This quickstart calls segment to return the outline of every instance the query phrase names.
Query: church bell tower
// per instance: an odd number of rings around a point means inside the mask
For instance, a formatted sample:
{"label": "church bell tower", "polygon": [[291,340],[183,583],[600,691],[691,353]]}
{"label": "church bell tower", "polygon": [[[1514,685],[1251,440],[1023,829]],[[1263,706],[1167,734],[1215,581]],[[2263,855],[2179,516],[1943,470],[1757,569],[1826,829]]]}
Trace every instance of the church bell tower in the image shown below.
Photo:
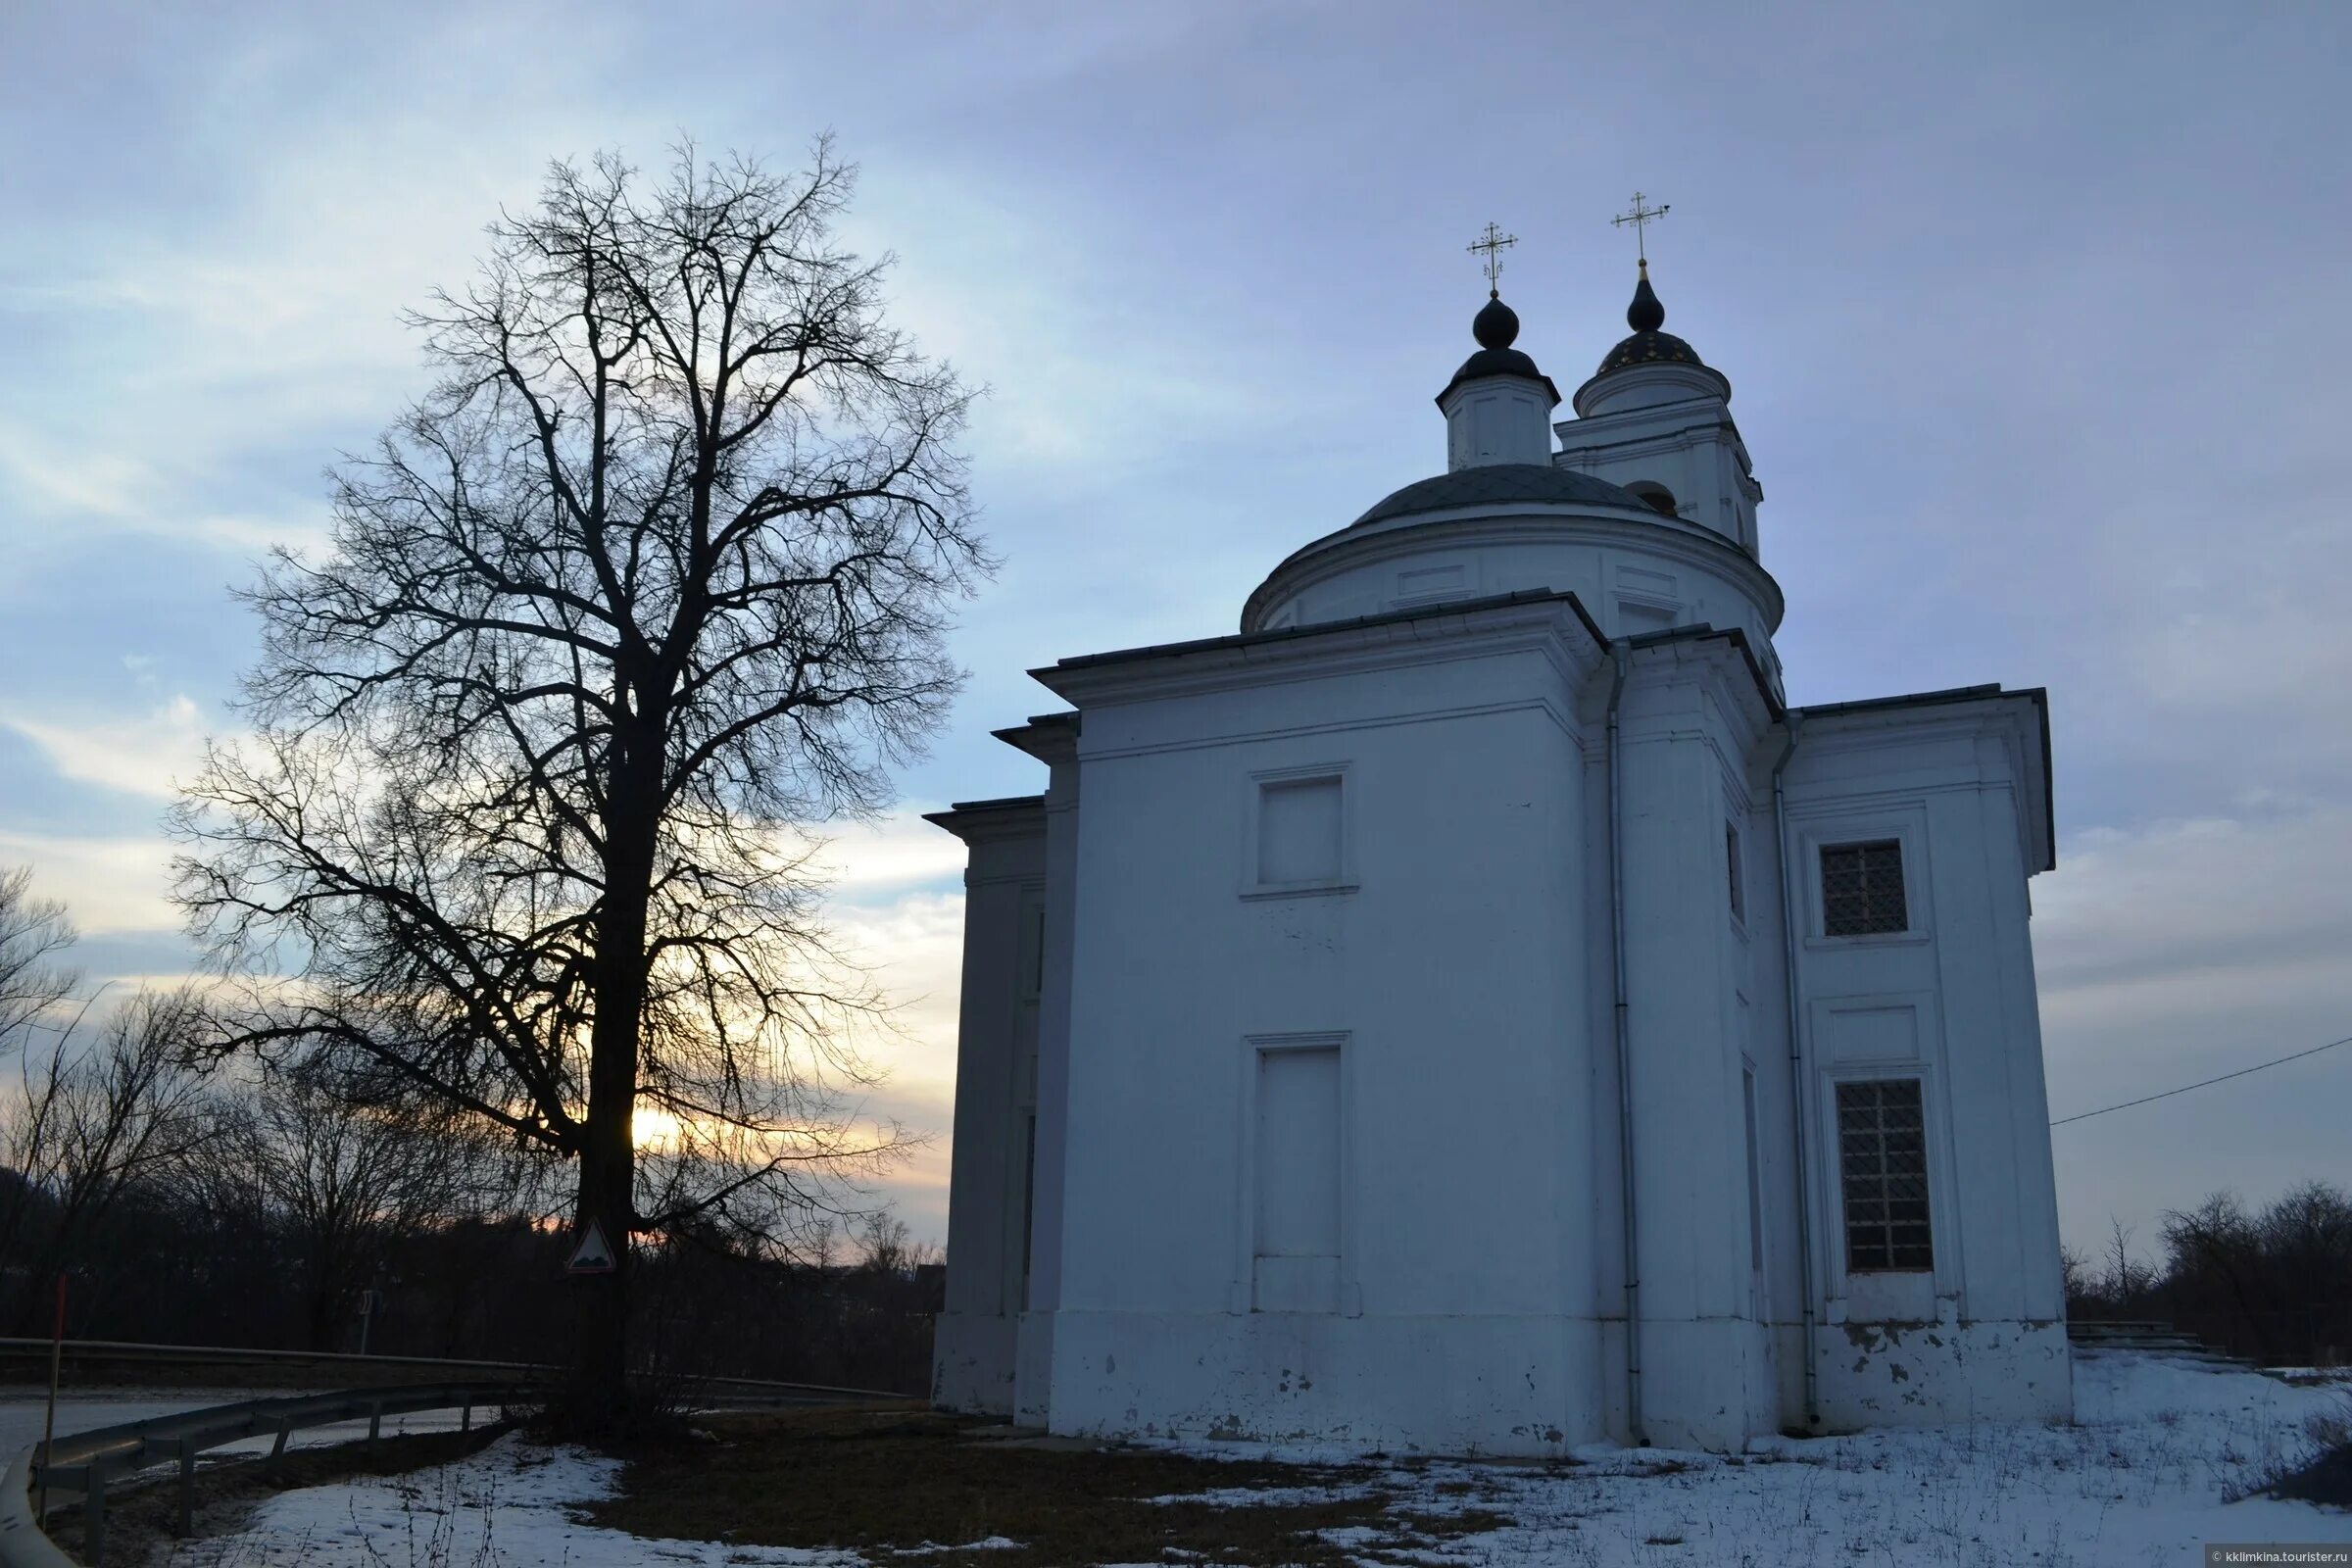
{"label": "church bell tower", "polygon": [[1555,464],[1623,486],[1659,513],[1706,527],[1752,556],[1759,555],[1755,513],[1764,493],[1753,477],[1750,459],[1729,410],[1731,387],[1727,377],[1705,365],[1689,342],[1663,330],[1666,312],[1651,284],[1643,259],[1626,320],[1633,331],[1609,352],[1594,374],[1572,396],[1576,418],[1555,425],[1562,445]]}

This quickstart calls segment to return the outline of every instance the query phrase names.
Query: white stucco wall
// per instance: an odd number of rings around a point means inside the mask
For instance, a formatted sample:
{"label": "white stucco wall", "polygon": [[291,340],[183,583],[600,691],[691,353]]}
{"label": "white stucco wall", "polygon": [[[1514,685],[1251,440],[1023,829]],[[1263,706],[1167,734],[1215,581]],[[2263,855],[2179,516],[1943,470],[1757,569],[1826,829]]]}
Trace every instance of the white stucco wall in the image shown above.
{"label": "white stucco wall", "polygon": [[[1284,1435],[1315,1431],[1402,1446],[1544,1451],[1603,1433],[1596,1324],[1571,1310],[1564,1283],[1594,1271],[1583,883],[1582,743],[1566,661],[1591,662],[1590,638],[1556,605],[1520,615],[1519,647],[1467,645],[1449,659],[1405,644],[1350,654],[1212,689],[1086,706],[1071,1024],[1070,1149],[1052,1421],[1054,1431]],[[1342,1240],[1336,1311],[1266,1311],[1251,1254],[1256,1053],[1305,1042],[1339,1047],[1345,1105]],[[1260,776],[1328,768],[1343,778],[1348,876],[1344,890],[1263,897],[1253,888],[1252,801]]]}
{"label": "white stucco wall", "polygon": [[1013,1354],[1027,1249],[1028,1132],[1035,1100],[1038,991],[1032,981],[1045,883],[1045,821],[1042,807],[1032,803],[950,814],[944,822],[969,845],[951,1187],[947,1302],[935,1328],[933,1398],[949,1408],[1010,1415],[1014,1408]]}
{"label": "white stucco wall", "polygon": [[[1983,1416],[2048,1417],[2071,1412],[2054,1191],[2026,893],[2027,867],[2041,864],[2038,747],[2022,698],[2006,697],[1824,719],[1806,725],[1788,774],[1790,862],[1799,877],[1796,957],[1808,1116],[1825,1146],[1835,1144],[1835,1084],[1844,1077],[1918,1076],[1926,1102],[1935,1268],[1928,1276],[1850,1275],[1845,1268],[1840,1199],[1829,1163],[1813,1193],[1824,1333],[1816,1349],[1823,1418],[1831,1427]],[[1901,842],[1911,928],[1895,936],[1824,936],[1816,867],[1823,844],[1887,837]]]}

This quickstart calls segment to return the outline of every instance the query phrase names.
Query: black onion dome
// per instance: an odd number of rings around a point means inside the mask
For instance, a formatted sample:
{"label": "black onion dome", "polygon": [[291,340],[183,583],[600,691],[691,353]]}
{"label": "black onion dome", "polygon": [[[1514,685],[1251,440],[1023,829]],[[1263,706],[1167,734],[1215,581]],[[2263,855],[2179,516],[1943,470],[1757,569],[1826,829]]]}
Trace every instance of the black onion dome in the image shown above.
{"label": "black onion dome", "polygon": [[1349,525],[1357,528],[1403,515],[1460,508],[1516,503],[1602,506],[1651,512],[1640,498],[1621,487],[1581,472],[1545,465],[1500,464],[1470,466],[1408,484],[1380,501]]}
{"label": "black onion dome", "polygon": [[1504,349],[1510,347],[1519,333],[1520,323],[1515,312],[1492,294],[1490,300],[1478,313],[1473,321],[1473,336],[1484,349]]}
{"label": "black onion dome", "polygon": [[1481,347],[1462,364],[1440,396],[1440,401],[1457,385],[1467,380],[1499,375],[1517,376],[1543,383],[1550,391],[1554,404],[1559,400],[1556,390],[1528,354],[1511,347],[1521,327],[1517,314],[1493,295],[1473,319],[1473,334]]}
{"label": "black onion dome", "polygon": [[1705,368],[1697,353],[1686,340],[1662,330],[1666,311],[1651,286],[1643,262],[1635,293],[1625,317],[1633,331],[1607,354],[1595,374],[1643,364],[1658,363],[1678,363]]}
{"label": "black onion dome", "polygon": [[1636,292],[1626,314],[1628,324],[1637,331],[1654,331],[1663,326],[1665,312],[1650,283],[1644,263],[1641,269]]}

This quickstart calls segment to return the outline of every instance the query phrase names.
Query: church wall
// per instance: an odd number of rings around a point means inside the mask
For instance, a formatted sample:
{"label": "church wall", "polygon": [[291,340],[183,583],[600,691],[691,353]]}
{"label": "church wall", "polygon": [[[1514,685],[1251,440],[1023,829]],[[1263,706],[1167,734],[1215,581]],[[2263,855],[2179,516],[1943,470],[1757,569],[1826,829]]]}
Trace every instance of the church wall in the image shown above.
{"label": "church wall", "polygon": [[[1052,1425],[1058,1431],[1348,1435],[1403,1446],[1544,1452],[1600,1435],[1597,1326],[1585,1316],[1594,1256],[1581,753],[1557,659],[1528,650],[1088,709],[1083,738],[1063,1286],[1054,1331]],[[1342,1108],[1340,1251],[1329,1299],[1293,1265],[1259,1266],[1253,1166],[1267,1155],[1254,1102],[1261,1052],[1336,1048]],[[1346,891],[1267,893],[1250,840],[1260,785],[1327,771],[1343,779]],[[1265,1310],[1301,1299],[1323,1310]]]}
{"label": "church wall", "polygon": [[1066,1171],[1070,983],[1075,924],[1079,771],[1072,733],[1065,729],[1044,750],[1051,765],[1044,803],[1045,836],[1042,951],[1039,956],[1036,1068],[1036,1133],[1032,1181],[1035,1194],[1027,1239],[1029,1257],[1025,1306],[1018,1319],[1015,1347],[1015,1420],[1043,1426],[1050,1416],[1052,1348],[1060,1290]]}
{"label": "church wall", "polygon": [[1745,815],[1746,758],[1755,745],[1756,704],[1728,682],[1725,657],[1669,646],[1637,652],[1622,707],[1624,881],[1640,1279],[1642,1435],[1661,1446],[1736,1448],[1753,1432],[1776,1424],[1777,1377],[1750,1235],[1751,1203],[1768,1196],[1751,1182],[1745,1065],[1752,1057],[1743,989],[1749,981],[1748,939],[1732,907],[1725,828]]}
{"label": "church wall", "polygon": [[[2032,974],[2014,747],[2003,740],[2015,712],[1990,704],[1979,710],[1927,710],[1857,725],[1808,724],[1789,772],[1791,872],[1801,879],[1797,954],[1818,1180],[1814,1196],[1825,1318],[1817,1353],[1823,1417],[1831,1426],[2062,1415],[2071,1409],[2040,1048]],[[1918,1079],[1926,1120],[1933,1270],[1924,1274],[1849,1271],[1837,1162],[1837,1084],[1846,1079]],[[1889,839],[1901,844],[1909,929],[1867,937],[1826,937],[1820,920],[1819,853],[1824,844]]]}
{"label": "church wall", "polygon": [[1045,835],[1042,811],[1032,809],[984,813],[972,833],[965,882],[965,918],[951,1191],[947,1301],[935,1333],[933,1399],[950,1408],[1010,1415],[1013,1408],[1015,1321],[1021,1308],[1029,1115],[1034,1102],[1038,992],[1033,980],[1045,877]]}
{"label": "church wall", "polygon": [[1745,792],[1750,807],[1742,819],[1745,968],[1741,977],[1746,1054],[1755,1070],[1758,1178],[1763,1221],[1758,1316],[1770,1327],[1772,1375],[1767,1387],[1750,1391],[1758,1431],[1801,1426],[1804,1412],[1803,1257],[1806,1241],[1798,1232],[1805,1179],[1796,1159],[1795,1102],[1790,1082],[1786,967],[1787,927],[1770,769],[1785,740],[1777,726],[1751,755]]}

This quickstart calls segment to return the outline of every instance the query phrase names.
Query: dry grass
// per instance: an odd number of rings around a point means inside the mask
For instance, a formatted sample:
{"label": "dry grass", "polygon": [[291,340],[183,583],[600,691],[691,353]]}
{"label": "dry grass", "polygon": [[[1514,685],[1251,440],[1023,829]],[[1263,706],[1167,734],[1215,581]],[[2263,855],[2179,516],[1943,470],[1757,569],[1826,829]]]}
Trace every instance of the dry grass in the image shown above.
{"label": "dry grass", "polygon": [[[808,1411],[722,1418],[709,1424],[715,1442],[629,1454],[618,1496],[588,1510],[595,1522],[644,1537],[717,1541],[740,1546],[851,1547],[881,1563],[895,1551],[931,1547],[909,1561],[946,1568],[1030,1568],[1085,1562],[1185,1561],[1242,1565],[1341,1565],[1494,1529],[1504,1521],[1489,1511],[1406,1512],[1385,1469],[1218,1461],[1137,1448],[1018,1445],[973,1437],[976,1423],[924,1410]],[[1265,1503],[1175,1500],[1236,1489],[1276,1489]],[[1018,1542],[1018,1549],[944,1550],[993,1538]],[[1341,1548],[1322,1537],[1334,1530],[1368,1531]]]}

